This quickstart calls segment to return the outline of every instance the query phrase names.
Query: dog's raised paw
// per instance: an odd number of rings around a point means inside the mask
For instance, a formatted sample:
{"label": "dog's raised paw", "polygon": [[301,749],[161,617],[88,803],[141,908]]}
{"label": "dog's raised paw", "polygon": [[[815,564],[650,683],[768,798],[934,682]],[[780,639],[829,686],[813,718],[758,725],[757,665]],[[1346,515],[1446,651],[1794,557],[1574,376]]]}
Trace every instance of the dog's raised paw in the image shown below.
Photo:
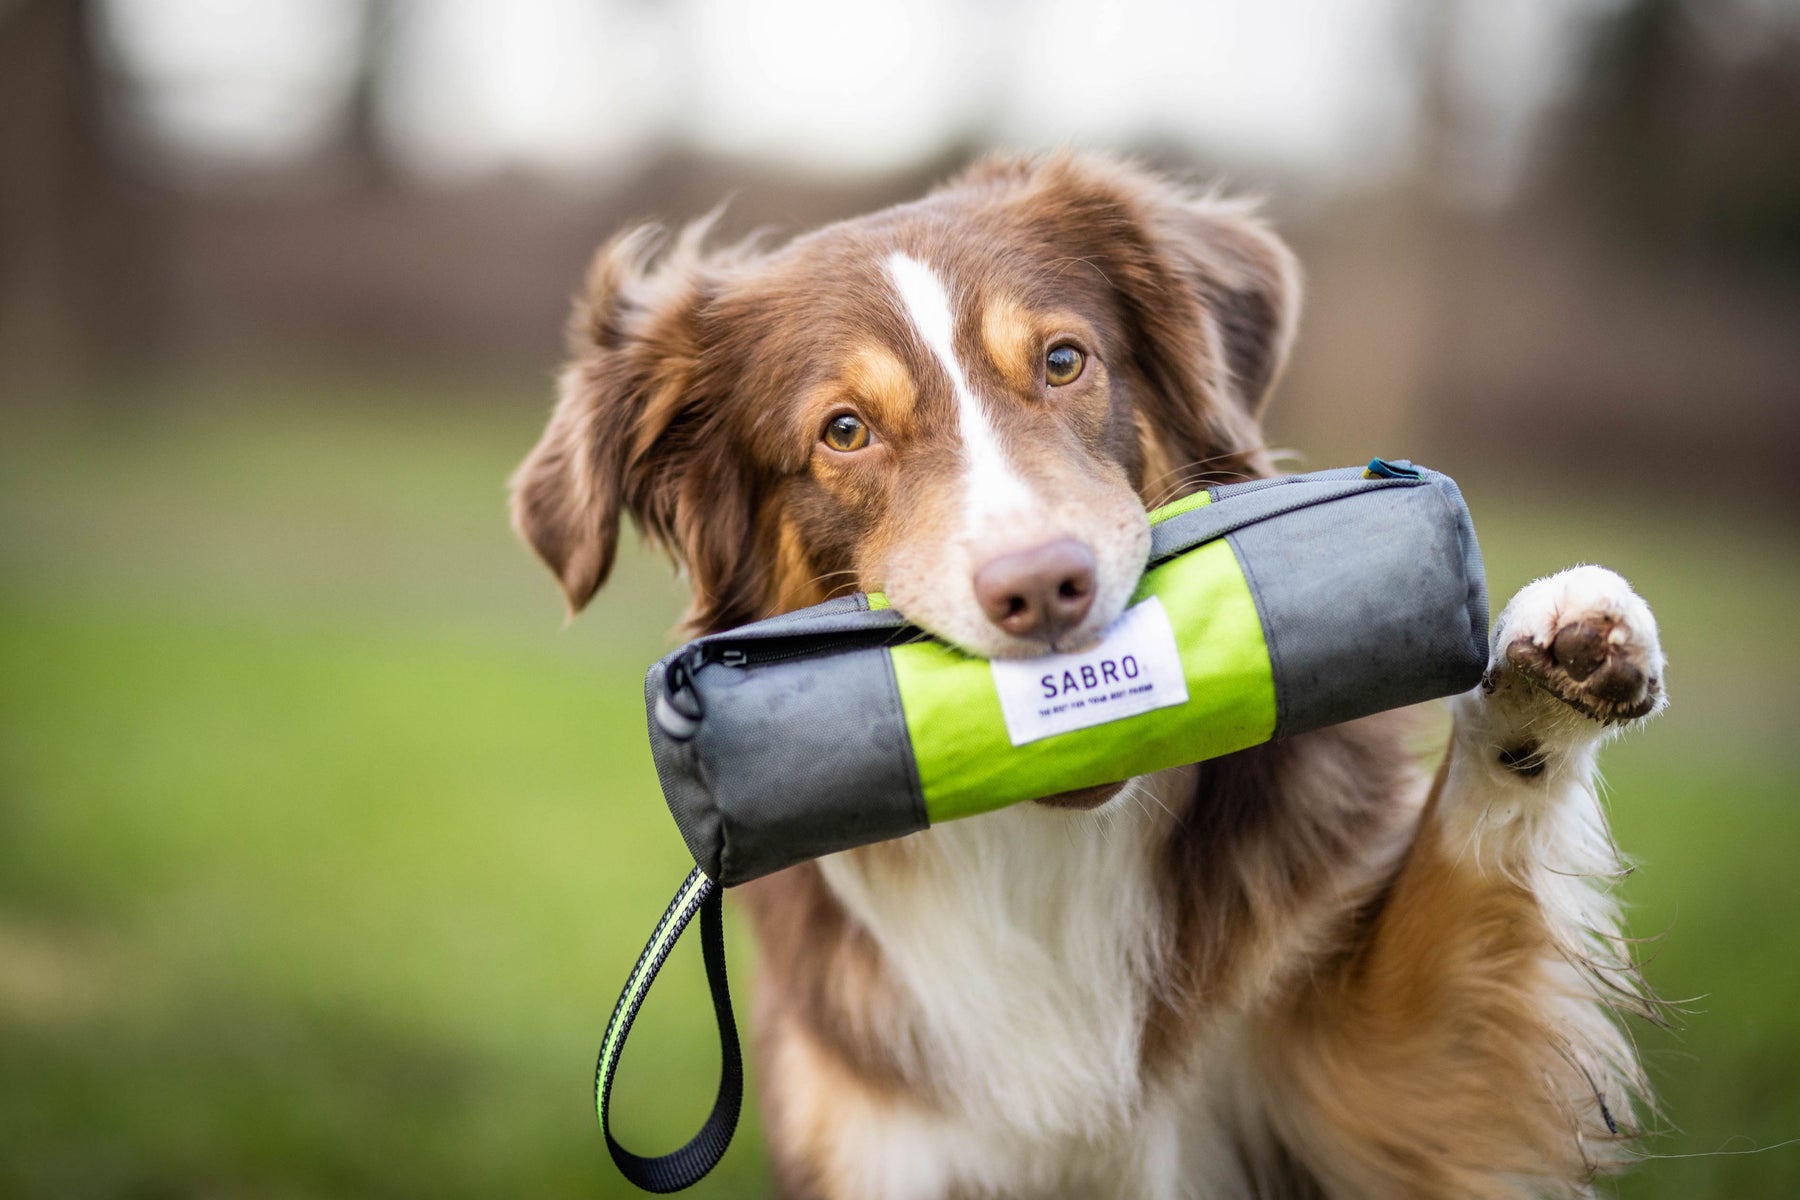
{"label": "dog's raised paw", "polygon": [[1584,565],[1532,583],[1517,594],[1496,623],[1484,689],[1491,691],[1505,683],[1507,674],[1596,722],[1611,725],[1646,718],[1664,706],[1664,660],[1652,611],[1621,576],[1604,568]]}

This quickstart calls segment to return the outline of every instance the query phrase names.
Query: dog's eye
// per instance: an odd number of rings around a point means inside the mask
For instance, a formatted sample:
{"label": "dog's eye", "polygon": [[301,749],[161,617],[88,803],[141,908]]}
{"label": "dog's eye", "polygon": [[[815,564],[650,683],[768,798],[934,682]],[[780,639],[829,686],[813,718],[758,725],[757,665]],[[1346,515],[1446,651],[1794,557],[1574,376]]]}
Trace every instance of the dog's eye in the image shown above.
{"label": "dog's eye", "polygon": [[1081,375],[1085,362],[1085,356],[1081,351],[1070,345],[1058,345],[1047,352],[1045,360],[1045,379],[1050,386],[1063,386],[1072,382]]}
{"label": "dog's eye", "polygon": [[829,448],[842,452],[852,452],[860,450],[869,445],[871,438],[870,430],[864,422],[852,414],[845,413],[832,418],[825,428],[822,439]]}

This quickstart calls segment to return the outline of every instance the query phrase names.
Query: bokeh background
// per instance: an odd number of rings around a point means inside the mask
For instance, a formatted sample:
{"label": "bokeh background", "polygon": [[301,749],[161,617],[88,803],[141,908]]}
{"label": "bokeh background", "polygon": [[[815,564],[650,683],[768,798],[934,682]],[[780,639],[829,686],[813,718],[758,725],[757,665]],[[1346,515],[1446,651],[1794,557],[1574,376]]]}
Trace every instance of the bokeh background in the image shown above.
{"label": "bokeh background", "polygon": [[[1097,146],[1263,196],[1311,277],[1302,335],[1269,425],[1304,468],[1409,454],[1459,475],[1479,520],[1496,597],[1563,565],[1595,559],[1622,569],[1656,605],[1672,659],[1672,709],[1607,757],[1616,834],[1642,867],[1625,885],[1652,983],[1686,1008],[1680,1029],[1635,1031],[1667,1102],[1646,1165],[1603,1193],[1633,1198],[1800,1196],[1800,735],[1800,534],[1800,6],[1785,0],[1301,0],[844,4],[821,0],[0,0],[0,1195],[24,1197],[624,1196],[592,1121],[588,1064],[615,991],[687,861],[659,800],[640,729],[639,672],[665,645],[681,596],[665,562],[628,547],[615,583],[566,631],[553,585],[506,530],[502,482],[547,415],[565,305],[592,247],[627,217],[697,215],[732,194],[726,228],[792,231],[912,195],[986,147]],[[649,1008],[620,1077],[621,1130],[632,1144],[665,1150],[707,1111],[717,1058],[695,954],[684,947]],[[757,1195],[764,1172],[754,1115],[703,1196]]]}

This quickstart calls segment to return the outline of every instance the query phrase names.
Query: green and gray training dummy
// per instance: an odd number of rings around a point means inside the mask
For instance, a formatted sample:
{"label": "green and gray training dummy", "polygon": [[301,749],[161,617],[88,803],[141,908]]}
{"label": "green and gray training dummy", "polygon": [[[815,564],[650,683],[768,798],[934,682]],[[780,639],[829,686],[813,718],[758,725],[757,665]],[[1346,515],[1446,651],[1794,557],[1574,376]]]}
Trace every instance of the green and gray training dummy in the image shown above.
{"label": "green and gray training dummy", "polygon": [[[1469,689],[1485,667],[1488,617],[1484,573],[1469,514],[1455,483],[1434,471],[1376,459],[1369,466],[1214,487],[1153,512],[1150,561],[1130,606],[1095,645],[1076,652],[994,662],[968,656],[910,624],[879,595],[853,595],[690,642],[651,667],[646,680],[650,740],[665,798],[696,861],[629,975],[604,1035],[594,1077],[597,1112],[613,1161],[632,1183],[659,1194],[687,1188],[715,1166],[734,1135],[744,1075],[728,990],[719,889],[822,855],[913,833],[938,822],[1223,755],[1276,738]],[[617,1065],[633,1021],[661,965],[696,914],[720,1038],[722,1074],[713,1109],[698,1133],[675,1152],[644,1158],[619,1145],[610,1128],[610,1098]]]}
{"label": "green and gray training dummy", "polygon": [[850,596],[690,642],[651,668],[646,683],[651,742],[665,798],[700,869],[718,884],[733,885],[813,857],[918,831],[929,824],[1226,754],[1261,742],[1468,689],[1484,669],[1488,617],[1483,569],[1467,508],[1448,476],[1378,459],[1369,466],[1214,487],[1154,512],[1150,563],[1132,603],[1099,643],[1080,652],[992,662],[968,656],[913,627],[878,594]]}

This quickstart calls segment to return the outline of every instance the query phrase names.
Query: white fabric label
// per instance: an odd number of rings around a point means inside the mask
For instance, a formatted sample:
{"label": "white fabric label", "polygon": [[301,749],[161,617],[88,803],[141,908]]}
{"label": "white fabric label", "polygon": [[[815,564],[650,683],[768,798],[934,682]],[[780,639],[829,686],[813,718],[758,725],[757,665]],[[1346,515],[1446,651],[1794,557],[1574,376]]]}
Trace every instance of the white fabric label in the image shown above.
{"label": "white fabric label", "polygon": [[991,660],[990,665],[1011,742],[1015,747],[1047,737],[1186,702],[1187,686],[1171,624],[1159,599],[1153,596],[1130,608],[1117,619],[1097,644],[1083,651],[1024,659]]}

